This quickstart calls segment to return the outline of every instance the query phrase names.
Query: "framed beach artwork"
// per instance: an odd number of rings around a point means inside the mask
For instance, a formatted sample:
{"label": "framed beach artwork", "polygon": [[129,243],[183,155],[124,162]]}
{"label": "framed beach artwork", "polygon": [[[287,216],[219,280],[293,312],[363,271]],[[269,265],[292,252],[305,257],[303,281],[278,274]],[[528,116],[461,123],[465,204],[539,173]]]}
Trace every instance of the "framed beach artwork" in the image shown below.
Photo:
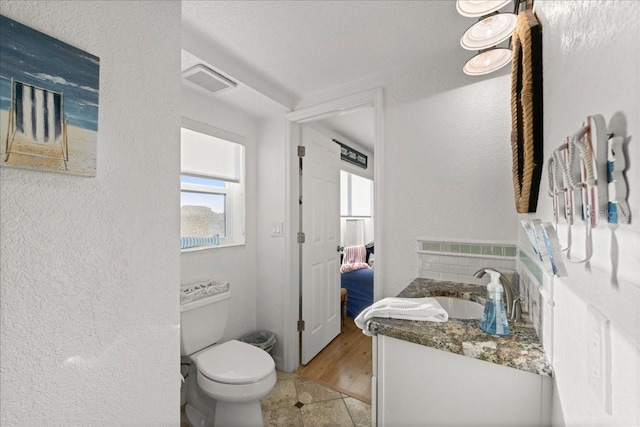
{"label": "framed beach artwork", "polygon": [[99,86],[99,58],[93,55],[8,18],[0,14],[0,166],[6,167],[64,173],[92,177],[96,176]]}

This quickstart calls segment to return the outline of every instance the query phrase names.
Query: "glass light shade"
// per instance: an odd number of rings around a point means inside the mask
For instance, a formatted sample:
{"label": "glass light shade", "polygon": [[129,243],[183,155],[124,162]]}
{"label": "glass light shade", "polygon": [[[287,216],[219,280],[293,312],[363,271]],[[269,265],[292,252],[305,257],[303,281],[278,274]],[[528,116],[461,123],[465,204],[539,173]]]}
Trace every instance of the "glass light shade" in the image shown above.
{"label": "glass light shade", "polygon": [[480,17],[498,10],[507,5],[512,0],[457,0],[456,5],[457,11],[462,15],[466,17]]}
{"label": "glass light shade", "polygon": [[507,48],[491,48],[493,49],[488,49],[479,53],[470,59],[464,66],[463,70],[467,75],[476,76],[490,73],[499,69],[511,62],[512,56],[512,51]]}
{"label": "glass light shade", "polygon": [[512,13],[506,13],[498,14],[496,13],[479,21],[468,29],[463,35],[460,41],[462,47],[469,50],[479,50],[494,46],[508,39],[512,34],[516,26],[517,16]]}

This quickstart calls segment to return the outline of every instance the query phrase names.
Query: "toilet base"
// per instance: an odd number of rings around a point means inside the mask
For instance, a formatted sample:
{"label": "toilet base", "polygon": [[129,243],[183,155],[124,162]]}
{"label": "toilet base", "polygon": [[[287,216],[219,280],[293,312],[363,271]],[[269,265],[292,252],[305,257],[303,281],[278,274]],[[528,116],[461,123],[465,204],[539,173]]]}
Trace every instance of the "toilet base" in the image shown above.
{"label": "toilet base", "polygon": [[189,422],[192,427],[213,427],[213,422],[215,415],[216,402],[212,397],[208,396],[200,390],[196,380],[197,370],[195,363],[192,363],[186,376],[187,400],[185,408],[185,414]]}
{"label": "toilet base", "polygon": [[214,425],[212,420],[213,416],[206,416],[193,406],[191,404],[187,403],[185,407],[185,414],[190,425],[194,427],[213,427]]}
{"label": "toilet base", "polygon": [[237,427],[244,426],[259,427],[263,426],[263,419],[260,401],[244,402],[231,402],[217,401],[215,415],[214,427]]}

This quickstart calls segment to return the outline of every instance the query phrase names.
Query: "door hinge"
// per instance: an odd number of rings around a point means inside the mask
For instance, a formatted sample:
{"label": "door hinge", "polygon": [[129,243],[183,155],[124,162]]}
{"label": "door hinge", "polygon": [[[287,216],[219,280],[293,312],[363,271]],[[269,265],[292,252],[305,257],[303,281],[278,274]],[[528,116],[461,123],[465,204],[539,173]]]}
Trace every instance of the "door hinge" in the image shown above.
{"label": "door hinge", "polygon": [[303,332],[305,329],[305,321],[303,320],[298,320],[297,325],[297,331],[299,332]]}
{"label": "door hinge", "polygon": [[303,232],[298,232],[297,237],[297,243],[305,243],[305,233]]}
{"label": "door hinge", "polygon": [[304,157],[305,155],[305,146],[299,146],[297,147],[298,157]]}

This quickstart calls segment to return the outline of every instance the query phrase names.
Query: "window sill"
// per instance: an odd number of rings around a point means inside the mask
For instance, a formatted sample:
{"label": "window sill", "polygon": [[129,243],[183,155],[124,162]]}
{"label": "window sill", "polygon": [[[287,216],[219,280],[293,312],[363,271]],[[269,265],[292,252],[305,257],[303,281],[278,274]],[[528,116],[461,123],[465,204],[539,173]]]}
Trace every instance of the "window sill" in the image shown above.
{"label": "window sill", "polygon": [[243,246],[246,244],[244,243],[237,243],[233,244],[227,244],[215,246],[200,246],[182,249],[181,248],[180,253],[197,252],[205,250],[212,250],[226,248],[234,247]]}

